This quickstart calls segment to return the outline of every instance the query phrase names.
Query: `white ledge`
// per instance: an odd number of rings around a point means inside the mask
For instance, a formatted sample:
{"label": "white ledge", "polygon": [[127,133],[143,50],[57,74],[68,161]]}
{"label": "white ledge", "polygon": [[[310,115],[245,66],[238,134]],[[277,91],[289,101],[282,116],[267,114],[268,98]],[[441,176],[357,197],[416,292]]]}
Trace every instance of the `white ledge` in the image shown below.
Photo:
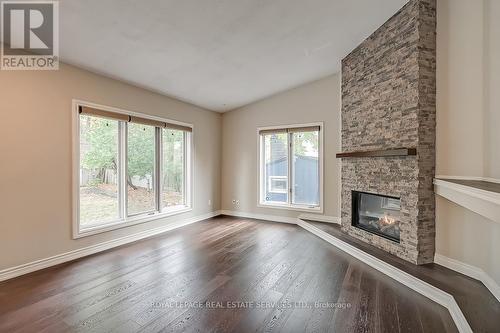
{"label": "white ledge", "polygon": [[435,193],[459,205],[500,224],[500,193],[488,191],[473,187],[460,184],[454,183],[445,179],[434,179],[434,183]]}

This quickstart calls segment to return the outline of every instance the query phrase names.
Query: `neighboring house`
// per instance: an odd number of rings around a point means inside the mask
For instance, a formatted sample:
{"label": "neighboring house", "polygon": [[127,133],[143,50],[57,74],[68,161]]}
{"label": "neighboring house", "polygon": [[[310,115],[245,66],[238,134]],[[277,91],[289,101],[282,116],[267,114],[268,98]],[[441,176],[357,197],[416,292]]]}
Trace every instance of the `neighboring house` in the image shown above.
{"label": "neighboring house", "polygon": [[[319,180],[318,169],[318,158],[300,155],[295,157],[294,164],[294,203],[299,204],[315,204],[319,203],[319,188],[318,184]],[[283,202],[287,201],[288,186],[287,175],[288,171],[287,158],[282,158],[266,164],[266,173],[267,177],[266,182],[266,195],[267,201]]]}

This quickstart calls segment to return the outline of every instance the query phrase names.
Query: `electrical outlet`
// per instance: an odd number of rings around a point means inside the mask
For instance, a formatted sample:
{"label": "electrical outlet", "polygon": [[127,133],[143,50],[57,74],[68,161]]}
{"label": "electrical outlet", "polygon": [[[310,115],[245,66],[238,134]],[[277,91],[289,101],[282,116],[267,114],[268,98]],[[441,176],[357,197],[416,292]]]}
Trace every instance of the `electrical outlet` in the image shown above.
{"label": "electrical outlet", "polygon": [[208,206],[212,206],[212,201],[210,198],[208,201]]}

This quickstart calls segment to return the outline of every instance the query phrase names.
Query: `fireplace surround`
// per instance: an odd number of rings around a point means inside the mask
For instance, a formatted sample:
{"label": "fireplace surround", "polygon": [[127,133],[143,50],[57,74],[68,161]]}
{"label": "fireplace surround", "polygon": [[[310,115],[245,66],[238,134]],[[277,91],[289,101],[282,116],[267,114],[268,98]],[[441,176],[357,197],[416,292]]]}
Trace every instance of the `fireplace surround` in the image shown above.
{"label": "fireplace surround", "polygon": [[[436,0],[410,0],[404,7],[342,60],[342,153],[337,157],[342,158],[341,182],[342,186],[341,226],[343,232],[415,264],[423,264],[433,262],[435,247],[435,202],[433,188],[433,179],[435,174],[436,84]],[[382,195],[399,201],[398,230],[388,235],[381,230],[387,231],[391,221],[383,221],[383,212],[366,214],[361,222],[352,204],[359,204],[358,192]],[[397,207],[396,202],[392,201],[384,207]]]}

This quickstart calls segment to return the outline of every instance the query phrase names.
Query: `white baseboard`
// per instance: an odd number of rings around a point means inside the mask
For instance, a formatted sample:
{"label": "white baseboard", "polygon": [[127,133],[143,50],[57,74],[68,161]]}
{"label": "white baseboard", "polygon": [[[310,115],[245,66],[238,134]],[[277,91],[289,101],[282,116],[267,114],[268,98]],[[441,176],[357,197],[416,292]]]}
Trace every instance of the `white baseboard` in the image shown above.
{"label": "white baseboard", "polygon": [[246,218],[263,220],[268,221],[286,223],[293,224],[297,224],[297,218],[279,216],[275,215],[258,214],[238,211],[221,210],[219,214],[237,217],[241,217]]}
{"label": "white baseboard", "polygon": [[329,216],[313,214],[301,214],[296,218],[279,216],[277,215],[273,215],[250,213],[246,212],[236,211],[222,210],[220,214],[231,216],[247,218],[264,220],[266,221],[277,222],[294,224],[298,224],[298,220],[301,219],[327,223],[340,224],[340,218],[338,217]]}
{"label": "white baseboard", "polygon": [[455,300],[453,296],[393,266],[335,237],[304,221],[299,220],[298,225],[352,256],[358,259],[388,276],[439,304],[447,308],[459,332],[472,332],[471,328]]}
{"label": "white baseboard", "polygon": [[206,214],[186,219],[171,222],[166,225],[108,241],[86,247],[28,263],[14,267],[6,269],[0,271],[0,281],[6,280],[39,270],[77,259],[123,245],[140,240],[161,234],[165,232],[198,222],[220,215],[220,211],[215,211]]}
{"label": "white baseboard", "polygon": [[341,225],[341,219],[338,217],[321,215],[311,214],[300,214],[298,217],[299,219],[306,220],[321,222],[337,224]]}
{"label": "white baseboard", "polygon": [[434,262],[440,265],[468,276],[474,279],[481,281],[495,297],[500,303],[500,287],[495,280],[486,273],[486,272],[479,268],[445,256],[440,254],[435,254]]}

